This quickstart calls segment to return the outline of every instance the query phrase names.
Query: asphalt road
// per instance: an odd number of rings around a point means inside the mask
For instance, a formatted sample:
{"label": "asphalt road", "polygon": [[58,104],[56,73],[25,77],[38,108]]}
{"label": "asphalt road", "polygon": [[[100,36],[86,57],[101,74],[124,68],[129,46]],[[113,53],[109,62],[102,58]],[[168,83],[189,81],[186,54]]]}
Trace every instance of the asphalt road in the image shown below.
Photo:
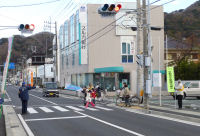
{"label": "asphalt road", "polygon": [[200,126],[191,123],[187,124],[167,119],[136,113],[129,110],[120,109],[113,107],[106,106],[105,104],[97,104],[95,108],[91,107],[86,109],[82,105],[82,100],[76,97],[63,95],[58,98],[54,97],[47,98],[43,97],[40,91],[36,90],[30,90],[30,99],[28,105],[28,109],[29,113],[25,115],[21,115],[21,103],[17,95],[18,87],[12,86],[8,86],[7,91],[9,96],[7,96],[7,101],[3,104],[12,104],[15,110],[19,117],[22,117],[22,122],[28,126],[24,126],[30,135],[41,136],[106,136],[169,136],[199,136],[200,130]]}

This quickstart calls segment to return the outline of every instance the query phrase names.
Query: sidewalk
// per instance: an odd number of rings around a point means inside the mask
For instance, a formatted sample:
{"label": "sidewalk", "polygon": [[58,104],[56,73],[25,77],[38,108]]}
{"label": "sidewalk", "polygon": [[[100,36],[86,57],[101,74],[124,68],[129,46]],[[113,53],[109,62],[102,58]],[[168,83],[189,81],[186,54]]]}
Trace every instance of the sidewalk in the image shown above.
{"label": "sidewalk", "polygon": [[4,116],[3,114],[0,118],[0,136],[6,136],[5,123]]}

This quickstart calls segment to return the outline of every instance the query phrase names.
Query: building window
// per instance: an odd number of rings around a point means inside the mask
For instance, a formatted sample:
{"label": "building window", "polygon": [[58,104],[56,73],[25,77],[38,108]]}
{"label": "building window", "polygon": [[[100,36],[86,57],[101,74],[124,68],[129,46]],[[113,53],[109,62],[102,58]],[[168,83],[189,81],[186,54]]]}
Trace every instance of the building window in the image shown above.
{"label": "building window", "polygon": [[76,15],[76,40],[79,40],[79,10],[77,10]]}
{"label": "building window", "polygon": [[66,64],[68,67],[69,63],[68,54],[66,57]]}
{"label": "building window", "polygon": [[168,60],[175,60],[177,57],[176,53],[169,53],[168,56]]}
{"label": "building window", "polygon": [[64,25],[64,29],[65,43],[65,47],[68,46],[68,21],[65,21]]}
{"label": "building window", "polygon": [[60,28],[59,35],[59,39],[60,47],[62,50],[63,46],[63,26],[61,26]]}
{"label": "building window", "polygon": [[192,59],[198,59],[198,54],[192,54]]}
{"label": "building window", "polygon": [[64,54],[62,54],[62,68],[64,68]]}
{"label": "building window", "polygon": [[123,42],[122,45],[122,49],[121,47],[122,52],[121,50],[122,59],[122,63],[133,63],[133,55],[131,53],[131,44],[129,43]]}
{"label": "building window", "polygon": [[74,16],[73,14],[70,18],[70,42],[73,43],[75,42],[75,33],[74,30],[75,32],[74,28],[75,24],[74,20]]}
{"label": "building window", "polygon": [[72,57],[72,65],[75,65],[75,54],[73,52]]}

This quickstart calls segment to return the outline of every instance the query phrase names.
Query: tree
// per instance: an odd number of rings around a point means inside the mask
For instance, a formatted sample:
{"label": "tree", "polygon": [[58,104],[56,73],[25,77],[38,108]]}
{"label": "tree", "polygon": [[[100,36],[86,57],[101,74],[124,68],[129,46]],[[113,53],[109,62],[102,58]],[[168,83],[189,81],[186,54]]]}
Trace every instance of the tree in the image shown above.
{"label": "tree", "polygon": [[185,80],[200,80],[200,62],[196,63],[195,63],[191,61],[190,62],[188,58],[186,58],[182,60],[174,67],[175,75],[175,79],[178,80],[178,79]]}

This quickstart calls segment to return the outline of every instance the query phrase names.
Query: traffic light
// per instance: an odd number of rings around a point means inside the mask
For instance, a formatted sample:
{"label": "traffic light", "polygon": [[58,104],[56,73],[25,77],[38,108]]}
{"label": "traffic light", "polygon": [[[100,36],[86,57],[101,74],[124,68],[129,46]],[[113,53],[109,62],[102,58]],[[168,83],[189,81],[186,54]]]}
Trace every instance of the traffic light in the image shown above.
{"label": "traffic light", "polygon": [[98,9],[98,13],[104,15],[109,15],[116,14],[118,12],[120,12],[118,11],[122,8],[121,4],[109,4],[111,5],[107,4],[105,4]]}
{"label": "traffic light", "polygon": [[24,32],[29,32],[29,33],[34,31],[35,27],[35,25],[33,24],[27,24],[23,25],[25,24],[20,24],[18,28],[19,31]]}
{"label": "traffic light", "polygon": [[143,55],[139,54],[141,55],[136,55],[137,59],[137,61],[136,61],[139,66],[143,67],[143,63],[144,65],[143,60]]}

